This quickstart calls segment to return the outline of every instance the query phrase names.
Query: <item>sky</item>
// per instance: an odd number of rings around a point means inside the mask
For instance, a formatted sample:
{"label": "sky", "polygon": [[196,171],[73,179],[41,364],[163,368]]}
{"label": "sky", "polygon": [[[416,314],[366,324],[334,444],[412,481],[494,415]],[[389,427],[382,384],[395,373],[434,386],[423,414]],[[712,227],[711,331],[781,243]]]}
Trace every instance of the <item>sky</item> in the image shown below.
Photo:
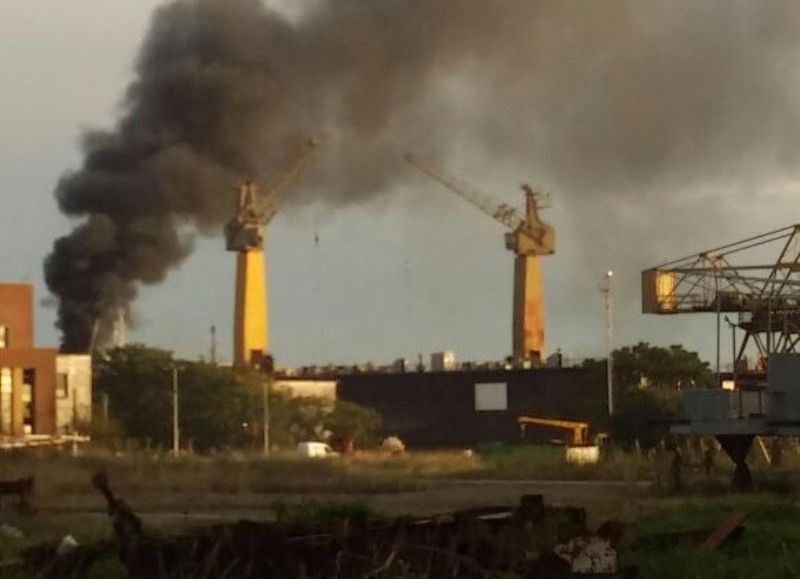
{"label": "sky", "polygon": [[[313,204],[288,208],[273,221],[268,232],[269,301],[273,352],[281,365],[380,362],[452,349],[460,360],[499,360],[510,353],[513,256],[503,248],[503,227],[409,168],[409,177],[385,195],[334,209]],[[500,200],[520,206],[522,181],[542,184],[552,195],[552,206],[543,217],[556,228],[557,253],[542,260],[548,348],[576,358],[602,356],[605,350],[604,301],[599,288],[607,270],[615,271],[615,341],[619,346],[644,341],[661,345],[680,343],[712,360],[716,341],[713,316],[656,317],[640,314],[640,271],[647,267],[797,221],[798,193],[794,175],[758,173],[733,185],[692,179],[693,168],[705,152],[687,153],[686,180],[693,195],[628,195],[618,203],[587,214],[581,196],[560,194],[559,180],[522,163],[477,163],[456,146],[444,169]],[[133,74],[133,63],[152,12],[161,2],[151,0],[43,2],[4,0],[4,17],[0,22],[0,129],[0,191],[4,204],[0,215],[2,279],[35,283],[37,293],[36,328],[40,344],[54,346],[59,342],[53,307],[42,278],[42,263],[56,237],[67,233],[75,223],[60,214],[52,194],[60,175],[81,165],[79,139],[83,130],[110,127],[120,114],[120,101]],[[235,255],[225,252],[221,234],[199,237],[193,255],[161,285],[143,287],[135,306],[136,324],[127,339],[169,349],[192,359],[209,355],[211,325],[216,326],[221,359],[230,359]],[[514,109],[492,111],[501,127],[515,127]],[[798,86],[791,80],[787,94],[797,102]],[[748,172],[742,166],[730,168],[737,176]]]}

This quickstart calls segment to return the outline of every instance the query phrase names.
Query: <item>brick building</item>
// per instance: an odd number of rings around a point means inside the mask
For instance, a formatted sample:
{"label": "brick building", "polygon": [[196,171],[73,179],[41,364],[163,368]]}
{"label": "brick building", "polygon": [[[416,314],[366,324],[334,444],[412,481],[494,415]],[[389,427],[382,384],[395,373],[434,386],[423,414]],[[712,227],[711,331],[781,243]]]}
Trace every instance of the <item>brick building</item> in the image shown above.
{"label": "brick building", "polygon": [[91,413],[91,362],[89,356],[59,356],[57,349],[36,347],[34,343],[33,302],[33,287],[28,284],[1,283],[0,288],[0,437],[21,437],[27,435],[53,435],[74,431],[74,420],[87,420]]}

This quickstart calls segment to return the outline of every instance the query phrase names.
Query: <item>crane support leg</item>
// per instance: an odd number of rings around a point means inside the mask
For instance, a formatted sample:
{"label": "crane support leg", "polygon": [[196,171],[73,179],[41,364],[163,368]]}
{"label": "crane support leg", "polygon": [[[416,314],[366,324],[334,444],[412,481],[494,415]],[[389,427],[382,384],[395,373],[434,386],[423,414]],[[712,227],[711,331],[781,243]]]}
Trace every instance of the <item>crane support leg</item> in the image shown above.
{"label": "crane support leg", "polygon": [[515,267],[513,317],[513,356],[516,361],[528,359],[534,362],[540,362],[544,354],[544,310],[539,259],[534,255],[518,255],[515,259]]}
{"label": "crane support leg", "polygon": [[723,449],[735,465],[732,484],[735,490],[742,492],[752,491],[753,487],[752,477],[748,466],[746,460],[754,439],[754,435],[748,434],[746,435],[718,435],[716,437]]}
{"label": "crane support leg", "polygon": [[240,251],[237,255],[237,270],[234,331],[234,364],[238,367],[250,366],[264,354],[268,353],[268,323],[266,281],[266,268],[263,249],[251,251]]}

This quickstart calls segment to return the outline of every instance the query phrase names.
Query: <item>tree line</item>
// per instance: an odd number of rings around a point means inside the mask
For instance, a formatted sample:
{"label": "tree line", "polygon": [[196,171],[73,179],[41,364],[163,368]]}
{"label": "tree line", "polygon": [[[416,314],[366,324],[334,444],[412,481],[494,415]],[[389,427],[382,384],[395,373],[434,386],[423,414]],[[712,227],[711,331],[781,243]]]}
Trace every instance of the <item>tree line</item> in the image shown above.
{"label": "tree line", "polygon": [[[696,352],[689,351],[679,344],[666,347],[653,346],[645,342],[640,342],[636,345],[619,348],[613,352],[613,376],[615,409],[613,418],[609,420],[606,407],[593,409],[592,424],[607,430],[614,440],[624,445],[632,445],[636,442],[645,447],[653,446],[667,435],[665,421],[679,413],[681,391],[692,388],[709,388],[715,384],[715,375],[708,362],[702,360]],[[605,384],[606,360],[586,360],[583,366],[596,373],[596,382]]]}
{"label": "tree line", "polygon": [[[169,448],[172,444],[172,391],[173,369],[178,371],[180,424],[182,444],[200,452],[263,447],[264,391],[266,375],[253,371],[244,371],[205,362],[179,360],[169,351],[137,344],[111,350],[94,362],[94,391],[96,400],[107,400],[106,406],[99,404],[92,428],[94,438],[113,445],[133,443],[152,448]],[[270,446],[278,448],[293,448],[297,442],[307,440],[352,440],[356,446],[368,446],[375,443],[383,420],[377,412],[346,401],[307,397],[295,397],[273,387],[268,392]]]}
{"label": "tree line", "polygon": [[[265,375],[255,372],[243,371],[204,362],[179,360],[170,351],[138,345],[115,349],[95,360],[95,398],[108,400],[108,420],[99,412],[92,427],[93,438],[116,445],[131,441],[140,446],[167,448],[172,446],[172,369],[178,367],[180,390],[180,421],[183,443],[201,452],[230,449],[257,449],[263,446],[263,398]],[[641,342],[614,351],[615,414],[609,421],[604,394],[582,401],[583,409],[595,432],[605,431],[622,444],[654,445],[665,434],[665,428],[657,425],[678,412],[680,392],[688,388],[711,387],[715,377],[708,364],[681,346],[660,347]],[[293,396],[272,388],[269,393],[270,441],[275,448],[293,448],[300,440],[350,441],[362,448],[376,444],[383,420],[376,411],[345,401]],[[606,360],[588,360],[582,365],[593,374],[592,384],[605,385]]]}

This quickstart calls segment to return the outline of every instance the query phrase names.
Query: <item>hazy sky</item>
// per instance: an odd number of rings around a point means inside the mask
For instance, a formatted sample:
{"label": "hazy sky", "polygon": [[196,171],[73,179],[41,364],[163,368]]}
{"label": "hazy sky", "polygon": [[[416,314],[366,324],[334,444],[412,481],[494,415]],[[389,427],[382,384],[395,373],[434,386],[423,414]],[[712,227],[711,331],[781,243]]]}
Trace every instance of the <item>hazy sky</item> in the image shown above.
{"label": "hazy sky", "polygon": [[[449,348],[461,359],[500,359],[509,353],[513,259],[503,246],[502,227],[437,185],[412,174],[406,183],[375,201],[338,210],[312,206],[279,215],[269,230],[268,252],[272,346],[279,363],[294,365],[334,362],[386,361]],[[454,155],[445,169],[509,203],[521,204],[520,182],[542,183],[552,194],[553,207],[544,217],[556,227],[557,252],[543,261],[548,349],[560,347],[567,357],[599,356],[604,350],[603,303],[598,287],[605,271],[613,268],[618,289],[616,331],[618,344],[646,341],[659,344],[683,343],[711,358],[714,342],[713,317],[659,318],[640,314],[639,271],[648,266],[797,221],[798,193],[794,174],[755,174],[734,184],[693,180],[692,172],[706,151],[687,151],[686,182],[693,194],[629,195],[587,216],[580,195],[560,195],[559,182],[517,162],[493,166],[471,164],[469,155]],[[0,187],[4,203],[0,215],[2,279],[34,282],[40,301],[48,297],[42,279],[42,263],[55,237],[68,231],[71,223],[60,215],[51,194],[61,173],[80,166],[79,136],[84,129],[108,127],[113,123],[151,12],[160,2],[153,0],[70,0],[66,2],[4,0],[0,31]],[[194,255],[162,285],[144,288],[135,308],[139,323],[128,339],[168,348],[191,358],[208,355],[210,325],[217,325],[221,357],[230,357],[235,256],[225,252],[221,236],[199,238]],[[57,345],[53,308],[38,306],[36,327],[40,344]],[[796,105],[799,44],[786,52],[786,96]],[[494,110],[500,127],[515,127],[515,109]],[[796,128],[796,121],[764,111],[766,120]],[[747,167],[731,167],[732,175],[747,175]]]}

